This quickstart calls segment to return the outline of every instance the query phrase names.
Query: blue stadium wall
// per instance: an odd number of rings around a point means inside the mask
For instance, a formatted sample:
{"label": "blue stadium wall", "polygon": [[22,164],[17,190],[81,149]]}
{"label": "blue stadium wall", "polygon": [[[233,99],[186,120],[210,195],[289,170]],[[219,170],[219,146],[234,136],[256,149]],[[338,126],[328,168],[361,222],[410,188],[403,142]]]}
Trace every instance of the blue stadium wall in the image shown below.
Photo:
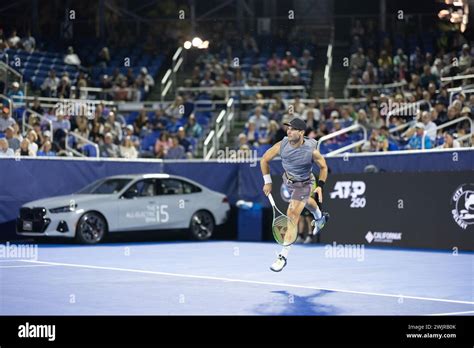
{"label": "blue stadium wall", "polygon": [[[399,247],[468,250],[474,250],[474,222],[465,206],[470,193],[474,194],[474,150],[460,150],[442,152],[341,157],[327,159],[330,173],[325,189],[324,209],[331,213],[331,220],[320,236],[320,243],[362,243],[368,245]],[[0,163],[0,240],[16,239],[14,221],[22,204],[41,198],[73,193],[94,180],[110,175],[142,173],[164,173],[180,175],[194,180],[212,189],[227,194],[232,206],[232,218],[223,228],[228,238],[239,238],[238,231],[236,201],[240,199],[260,203],[263,207],[262,228],[255,229],[264,231],[253,240],[271,240],[271,211],[268,201],[262,192],[262,180],[258,163],[225,163],[194,161],[128,161],[24,158],[1,158]],[[280,194],[282,169],[281,162],[277,160],[271,163],[275,194],[279,204],[284,205],[283,198]],[[366,165],[374,165],[379,168],[379,173],[363,173]]]}

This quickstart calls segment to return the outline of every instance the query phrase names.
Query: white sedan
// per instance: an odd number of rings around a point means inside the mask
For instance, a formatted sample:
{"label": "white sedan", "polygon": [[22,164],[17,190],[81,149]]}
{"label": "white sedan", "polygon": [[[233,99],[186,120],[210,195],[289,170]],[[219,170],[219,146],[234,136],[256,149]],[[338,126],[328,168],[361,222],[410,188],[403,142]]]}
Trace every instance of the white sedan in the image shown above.
{"label": "white sedan", "polygon": [[211,237],[217,225],[223,224],[227,220],[230,210],[229,202],[225,195],[211,190],[193,181],[183,177],[165,174],[141,174],[139,175],[122,175],[107,177],[96,181],[74,194],[37,200],[24,204],[17,219],[17,235],[38,237],[42,236],[75,238],[79,243],[94,244],[100,242],[107,233],[115,232],[181,229],[189,229],[191,236],[198,240],[205,240]]}

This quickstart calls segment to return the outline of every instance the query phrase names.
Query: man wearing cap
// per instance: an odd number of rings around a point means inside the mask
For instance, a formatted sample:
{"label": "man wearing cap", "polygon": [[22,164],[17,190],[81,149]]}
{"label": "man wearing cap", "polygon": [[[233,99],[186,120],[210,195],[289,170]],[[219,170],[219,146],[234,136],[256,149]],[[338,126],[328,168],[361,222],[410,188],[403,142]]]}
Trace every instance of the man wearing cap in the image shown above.
{"label": "man wearing cap", "polygon": [[[425,131],[425,125],[421,122],[417,122],[415,125],[415,134],[409,139],[409,143],[408,145],[409,149],[422,149],[422,143],[423,135]],[[429,149],[433,146],[432,145],[429,135],[425,136],[424,145],[424,149]]]}
{"label": "man wearing cap", "polygon": [[12,87],[8,94],[6,95],[15,103],[20,103],[24,101],[24,94],[22,90],[20,90],[20,84],[16,81],[12,83]]}
{"label": "man wearing cap", "polygon": [[[288,217],[298,226],[298,221],[301,213],[305,207],[311,212],[314,218],[312,225],[314,226],[313,234],[318,233],[322,229],[329,218],[329,214],[321,212],[318,206],[322,203],[322,190],[327,179],[328,169],[324,159],[317,149],[317,142],[313,139],[303,137],[306,129],[306,124],[302,119],[294,118],[289,122],[284,124],[287,126],[287,136],[277,143],[265,153],[261,161],[261,168],[265,184],[263,190],[267,196],[271,193],[272,185],[269,162],[278,155],[280,155],[285,172],[283,176],[283,180],[287,187],[291,196],[290,203],[287,212]],[[286,245],[279,254],[277,259],[270,267],[272,271],[279,272],[285,267],[290,247]],[[319,178],[317,183],[317,187],[314,191],[317,201],[310,197],[312,189],[315,179],[312,173],[312,167],[314,161],[320,168]]]}

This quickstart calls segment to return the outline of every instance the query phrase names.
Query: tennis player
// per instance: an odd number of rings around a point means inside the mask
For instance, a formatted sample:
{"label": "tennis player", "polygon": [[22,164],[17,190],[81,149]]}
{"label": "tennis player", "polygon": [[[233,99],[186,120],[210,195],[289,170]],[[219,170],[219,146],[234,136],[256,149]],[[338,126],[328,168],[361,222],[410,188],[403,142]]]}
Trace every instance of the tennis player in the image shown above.
{"label": "tennis player", "polygon": [[[323,200],[323,189],[328,173],[326,162],[317,149],[317,141],[303,136],[306,129],[306,124],[302,119],[294,118],[288,123],[284,123],[287,127],[287,137],[277,143],[265,153],[261,161],[261,168],[264,181],[263,192],[268,196],[272,190],[272,183],[269,162],[278,155],[281,157],[284,170],[283,179],[288,188],[291,197],[287,211],[287,215],[298,227],[298,221],[301,213],[305,207],[311,212],[314,218],[312,225],[314,226],[313,235],[319,232],[324,226],[329,219],[329,213],[322,213],[318,206]],[[277,259],[270,267],[271,271],[280,272],[286,265],[290,246],[285,246],[279,254]],[[310,197],[315,178],[312,172],[312,166],[314,161],[319,166],[320,171],[316,189],[314,191],[316,200]]]}

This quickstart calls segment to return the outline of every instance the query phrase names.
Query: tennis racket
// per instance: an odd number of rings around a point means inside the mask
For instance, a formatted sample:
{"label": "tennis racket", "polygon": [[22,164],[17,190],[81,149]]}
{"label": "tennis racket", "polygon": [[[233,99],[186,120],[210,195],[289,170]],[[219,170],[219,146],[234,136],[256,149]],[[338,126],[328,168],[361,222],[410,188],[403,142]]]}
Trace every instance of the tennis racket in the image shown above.
{"label": "tennis racket", "polygon": [[296,226],[291,219],[280,211],[276,205],[271,193],[268,196],[268,197],[273,209],[273,213],[272,230],[274,238],[279,244],[284,246],[288,246],[292,244],[296,241],[298,235]]}

